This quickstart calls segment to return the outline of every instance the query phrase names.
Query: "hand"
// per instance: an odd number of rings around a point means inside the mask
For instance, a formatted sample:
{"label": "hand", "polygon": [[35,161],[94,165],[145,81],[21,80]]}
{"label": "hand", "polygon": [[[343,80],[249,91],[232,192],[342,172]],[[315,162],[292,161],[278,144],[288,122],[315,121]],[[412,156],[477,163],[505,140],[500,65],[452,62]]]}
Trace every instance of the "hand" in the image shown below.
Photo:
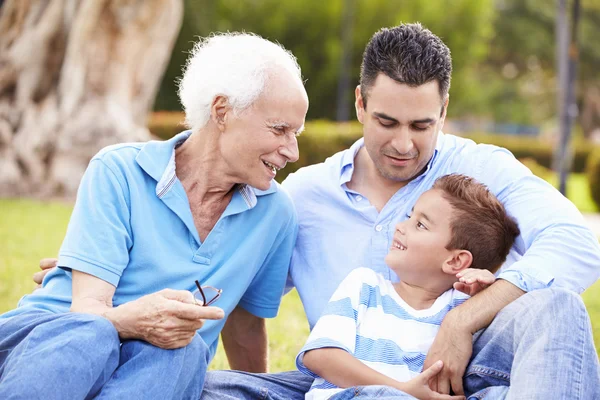
{"label": "hand", "polygon": [[186,346],[192,341],[197,330],[202,327],[206,319],[215,320],[224,318],[224,311],[217,307],[204,307],[196,304],[191,292],[180,290],[165,289],[159,292],[144,296],[136,300],[114,308],[107,312],[105,316],[114,324],[122,339],[141,339],[161,348],[168,349],[174,349]]}
{"label": "hand", "polygon": [[455,394],[464,395],[463,384],[463,376],[469,361],[472,354],[472,343],[473,337],[471,332],[465,329],[457,322],[451,318],[452,310],[444,319],[424,362],[424,370],[432,366],[436,360],[441,360],[444,366],[442,371],[433,377],[429,382],[429,387],[434,391],[444,394],[449,394],[451,387]]}
{"label": "hand", "polygon": [[39,264],[41,271],[34,273],[33,277],[33,281],[37,284],[36,289],[40,288],[43,280],[46,275],[51,269],[56,267],[58,260],[54,258],[45,258],[41,260]]}
{"label": "hand", "polygon": [[495,282],[496,278],[490,271],[486,270],[469,268],[457,273],[456,277],[459,279],[459,282],[455,282],[453,286],[456,290],[460,291],[470,296],[473,296],[485,289]]}
{"label": "hand", "polygon": [[465,399],[465,397],[461,395],[452,396],[447,394],[441,394],[431,389],[428,385],[429,381],[437,377],[444,367],[443,362],[442,361],[438,361],[423,371],[423,372],[411,380],[402,384],[399,388],[406,393],[411,395],[421,400],[436,399],[444,399],[442,400],[451,399]]}

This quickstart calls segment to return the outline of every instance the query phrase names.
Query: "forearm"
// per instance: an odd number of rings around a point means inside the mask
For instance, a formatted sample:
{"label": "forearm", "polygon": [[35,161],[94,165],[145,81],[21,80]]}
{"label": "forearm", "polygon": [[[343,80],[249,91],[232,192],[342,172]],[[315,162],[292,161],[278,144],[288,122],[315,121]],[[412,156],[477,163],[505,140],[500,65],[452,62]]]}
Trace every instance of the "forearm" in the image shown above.
{"label": "forearm", "polygon": [[268,338],[264,319],[256,317],[240,307],[237,307],[229,316],[221,334],[226,355],[231,369],[249,372],[260,373],[268,372]]}
{"label": "forearm", "polygon": [[124,307],[113,307],[112,301],[107,299],[85,298],[74,298],[70,310],[71,312],[92,314],[99,315],[109,320],[115,327],[121,339],[135,339],[140,338],[139,336],[132,327],[130,315]]}
{"label": "forearm", "polygon": [[468,300],[464,303],[447,314],[443,321],[442,325],[465,329],[473,334],[479,330],[487,327],[502,309],[525,293],[524,291],[506,280],[499,279],[489,287]]}
{"label": "forearm", "polygon": [[344,350],[336,348],[321,348],[305,352],[303,359],[303,363],[307,368],[327,381],[332,383],[341,388],[346,388],[355,386],[374,385],[384,385],[394,387],[403,391],[403,384],[369,367]]}

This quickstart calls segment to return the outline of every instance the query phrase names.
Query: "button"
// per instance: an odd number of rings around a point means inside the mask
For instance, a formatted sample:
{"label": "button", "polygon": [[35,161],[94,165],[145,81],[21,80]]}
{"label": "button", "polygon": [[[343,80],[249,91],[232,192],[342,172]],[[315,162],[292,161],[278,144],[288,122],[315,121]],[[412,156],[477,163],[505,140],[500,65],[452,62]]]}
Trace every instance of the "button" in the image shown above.
{"label": "button", "polygon": [[362,196],[358,195],[357,195],[355,199],[357,200],[355,201],[360,201],[364,198]]}
{"label": "button", "polygon": [[376,231],[379,232],[383,229],[382,225],[377,225],[375,228]]}

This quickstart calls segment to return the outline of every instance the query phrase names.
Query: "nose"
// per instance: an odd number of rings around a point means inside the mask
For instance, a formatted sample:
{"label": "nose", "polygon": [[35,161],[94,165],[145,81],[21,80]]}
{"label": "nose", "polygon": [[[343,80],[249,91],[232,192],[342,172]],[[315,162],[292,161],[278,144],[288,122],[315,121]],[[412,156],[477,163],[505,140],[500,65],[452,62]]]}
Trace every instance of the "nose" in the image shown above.
{"label": "nose", "polygon": [[409,131],[408,127],[402,127],[396,134],[393,139],[392,144],[398,153],[403,154],[403,155],[412,153],[414,147],[411,135]]}
{"label": "nose", "polygon": [[285,143],[280,147],[279,152],[282,156],[286,158],[288,162],[296,162],[299,158],[299,151],[297,139],[295,135],[291,135],[290,137],[286,136],[285,139]]}
{"label": "nose", "polygon": [[397,230],[400,234],[404,234],[405,232],[405,225],[408,220],[407,220],[405,221],[404,221],[397,223],[396,228],[396,232]]}

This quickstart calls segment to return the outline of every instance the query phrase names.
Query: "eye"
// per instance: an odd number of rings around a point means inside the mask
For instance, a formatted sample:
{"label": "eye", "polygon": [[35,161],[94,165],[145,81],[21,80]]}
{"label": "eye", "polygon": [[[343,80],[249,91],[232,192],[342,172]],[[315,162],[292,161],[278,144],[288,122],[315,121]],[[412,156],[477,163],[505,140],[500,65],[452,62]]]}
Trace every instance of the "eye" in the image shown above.
{"label": "eye", "polygon": [[417,225],[416,223],[417,228],[422,229],[427,229],[427,227],[423,224],[421,222],[417,222]]}
{"label": "eye", "polygon": [[430,127],[428,126],[424,126],[426,127],[415,125],[413,125],[412,128],[413,130],[418,131],[424,131],[428,129]]}
{"label": "eye", "polygon": [[411,213],[406,213],[406,218],[409,219],[411,218]]}
{"label": "eye", "polygon": [[285,133],[285,128],[278,126],[275,126],[271,127],[275,132],[278,135],[284,135]]}
{"label": "eye", "polygon": [[395,124],[396,123],[383,120],[379,120],[379,124],[383,127],[386,128],[390,128],[395,126]]}

